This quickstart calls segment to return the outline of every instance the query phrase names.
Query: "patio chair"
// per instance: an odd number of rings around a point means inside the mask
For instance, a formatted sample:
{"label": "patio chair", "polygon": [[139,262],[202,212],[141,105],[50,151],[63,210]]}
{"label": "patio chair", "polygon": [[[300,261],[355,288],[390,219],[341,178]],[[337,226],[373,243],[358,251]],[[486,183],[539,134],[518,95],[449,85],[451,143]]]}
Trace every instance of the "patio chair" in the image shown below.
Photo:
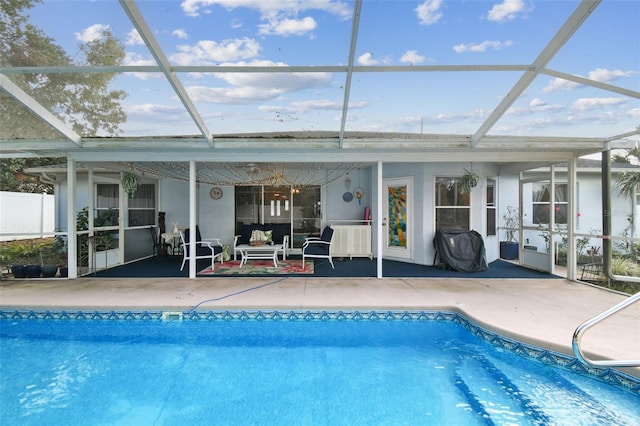
{"label": "patio chair", "polygon": [[323,258],[328,260],[333,270],[334,266],[330,252],[331,248],[332,239],[334,231],[330,226],[326,226],[323,231],[320,237],[310,237],[306,238],[302,248],[302,265],[304,270],[306,258]]}
{"label": "patio chair", "polygon": [[181,244],[183,249],[183,260],[180,270],[182,271],[185,264],[189,259],[191,249],[195,248],[195,260],[211,258],[211,270],[214,270],[215,259],[218,258],[222,264],[223,262],[222,254],[223,252],[223,248],[220,240],[217,238],[203,240],[198,227],[196,225],[196,241],[192,242],[189,241],[190,235],[190,231],[188,227],[183,231],[179,231],[180,233]]}
{"label": "patio chair", "polygon": [[150,226],[150,231],[153,247],[153,256],[157,259],[161,249],[164,249],[166,254],[166,248],[167,244],[163,241],[159,240],[157,231],[156,230],[155,226]]}

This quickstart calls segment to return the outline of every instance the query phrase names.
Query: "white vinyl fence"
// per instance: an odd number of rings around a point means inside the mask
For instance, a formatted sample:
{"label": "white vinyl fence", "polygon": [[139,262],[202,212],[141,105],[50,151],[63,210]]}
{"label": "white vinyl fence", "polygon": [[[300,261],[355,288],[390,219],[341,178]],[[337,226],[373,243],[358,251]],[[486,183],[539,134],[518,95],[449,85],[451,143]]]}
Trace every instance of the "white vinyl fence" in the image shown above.
{"label": "white vinyl fence", "polygon": [[42,194],[22,193],[8,192],[0,191],[0,241],[7,241],[21,239],[39,238],[53,236],[55,229],[55,206],[54,195]]}

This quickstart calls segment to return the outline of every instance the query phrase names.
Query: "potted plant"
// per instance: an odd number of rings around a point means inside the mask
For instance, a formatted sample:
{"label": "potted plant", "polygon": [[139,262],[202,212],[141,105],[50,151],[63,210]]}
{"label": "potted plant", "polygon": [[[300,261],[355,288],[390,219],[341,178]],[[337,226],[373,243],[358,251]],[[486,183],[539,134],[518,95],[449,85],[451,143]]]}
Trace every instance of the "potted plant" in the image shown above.
{"label": "potted plant", "polygon": [[67,261],[66,256],[66,246],[62,237],[56,236],[53,241],[54,242],[45,245],[41,248],[40,252],[42,267],[42,276],[45,278],[51,278],[56,276],[61,265],[66,265]]}
{"label": "potted plant", "polygon": [[121,181],[123,189],[129,197],[133,197],[137,191],[139,185],[140,177],[132,171],[123,172]]}
{"label": "potted plant", "polygon": [[464,192],[468,193],[479,184],[480,178],[473,170],[474,169],[468,170],[464,168],[465,173],[460,177],[458,182],[461,190]]}
{"label": "potted plant", "polygon": [[39,251],[39,248],[35,247],[32,242],[28,251],[28,255],[26,259],[25,269],[25,273],[27,278],[39,278],[41,274],[41,263]]}
{"label": "potted plant", "polygon": [[520,226],[520,218],[518,209],[512,206],[507,206],[506,211],[503,215],[503,228],[505,231],[505,240],[500,242],[500,257],[509,260],[517,259],[519,256],[519,245],[516,236]]}
{"label": "potted plant", "polygon": [[2,264],[8,266],[14,278],[26,278],[25,264],[27,263],[30,256],[30,247],[22,241],[12,241],[3,244],[0,253],[0,260]]}

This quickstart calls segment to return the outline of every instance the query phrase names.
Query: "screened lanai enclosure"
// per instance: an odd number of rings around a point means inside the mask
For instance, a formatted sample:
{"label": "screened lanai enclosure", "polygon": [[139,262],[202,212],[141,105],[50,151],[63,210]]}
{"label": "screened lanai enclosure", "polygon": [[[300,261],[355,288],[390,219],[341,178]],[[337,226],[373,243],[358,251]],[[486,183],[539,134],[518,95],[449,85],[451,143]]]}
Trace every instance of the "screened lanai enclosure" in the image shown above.
{"label": "screened lanai enclosure", "polygon": [[[521,263],[525,244],[548,256],[532,267],[553,270],[554,245],[535,240],[542,231],[551,240],[565,238],[572,254],[581,235],[601,246],[602,218],[608,202],[623,221],[635,214],[635,201],[604,192],[592,181],[611,174],[607,160],[598,168],[582,169],[578,160],[586,156],[599,161],[619,149],[634,148],[640,140],[640,41],[637,35],[640,3],[632,1],[537,1],[503,0],[476,2],[436,0],[416,1],[234,1],[218,0],[81,2],[81,1],[2,2],[0,33],[0,154],[3,158],[60,157],[60,164],[31,170],[54,184],[58,234],[68,237],[70,276],[78,276],[78,235],[110,234],[116,265],[152,254],[142,237],[159,224],[161,211],[168,227],[177,224],[231,244],[241,224],[276,223],[288,225],[292,251],[299,248],[304,238],[332,224],[369,225],[369,253],[378,260],[378,277],[382,258],[429,265],[433,255],[432,238],[440,228],[477,230],[485,240],[488,260],[497,259],[507,231],[503,219],[509,208],[516,209]],[[137,192],[127,193],[124,180],[134,175]],[[86,208],[87,229],[77,229],[77,218]],[[575,278],[576,255],[569,254],[569,277]],[[600,202],[586,211],[585,200],[596,197]],[[589,183],[579,184],[583,171]],[[470,175],[475,185],[464,184]]]}

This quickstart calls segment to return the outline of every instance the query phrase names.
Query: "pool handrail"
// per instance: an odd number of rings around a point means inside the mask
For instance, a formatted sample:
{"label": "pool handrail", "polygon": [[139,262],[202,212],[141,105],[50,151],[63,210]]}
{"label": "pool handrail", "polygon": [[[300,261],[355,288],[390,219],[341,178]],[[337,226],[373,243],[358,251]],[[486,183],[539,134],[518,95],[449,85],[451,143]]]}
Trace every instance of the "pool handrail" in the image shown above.
{"label": "pool handrail", "polygon": [[632,360],[590,360],[582,351],[580,345],[584,332],[593,326],[623,309],[640,300],[640,291],[628,298],[579,325],[574,332],[572,342],[573,351],[578,360],[584,364],[603,367],[640,367],[640,359]]}

